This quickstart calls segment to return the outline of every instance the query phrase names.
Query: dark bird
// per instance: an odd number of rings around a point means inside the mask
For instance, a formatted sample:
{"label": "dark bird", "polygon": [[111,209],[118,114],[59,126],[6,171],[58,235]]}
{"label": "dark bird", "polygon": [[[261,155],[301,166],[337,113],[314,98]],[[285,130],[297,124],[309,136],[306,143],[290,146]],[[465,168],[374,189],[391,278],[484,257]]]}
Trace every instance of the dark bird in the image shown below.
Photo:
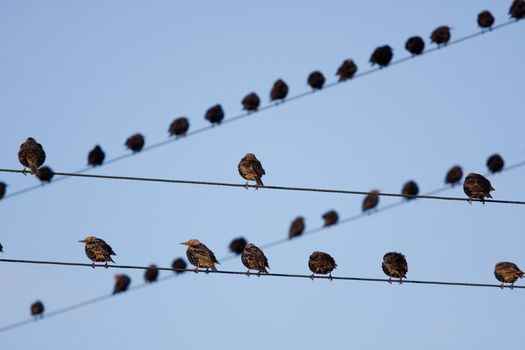
{"label": "dark bird", "polygon": [[187,264],[183,258],[176,258],[172,263],[172,268],[176,274],[179,274],[184,273],[187,267]]}
{"label": "dark bird", "polygon": [[114,262],[111,256],[116,255],[111,246],[102,239],[93,236],[89,236],[84,239],[79,241],[81,243],[85,243],[85,253],[88,258],[93,261],[92,266],[95,269],[95,262],[105,262],[106,269],[109,261]]}
{"label": "dark bird", "polygon": [[385,67],[389,64],[393,57],[393,52],[391,47],[387,45],[383,46],[381,46],[376,48],[372,54],[369,61],[372,65],[377,64],[381,67]]}
{"label": "dark bird", "polygon": [[257,273],[260,277],[261,272],[266,273],[269,272],[265,269],[269,267],[268,261],[262,250],[253,244],[249,242],[244,249],[242,253],[241,260],[244,266],[248,268],[248,271],[245,273],[249,276],[251,270],[256,270],[259,272]]}
{"label": "dark bird", "polygon": [[402,190],[402,194],[404,195],[407,200],[414,199],[414,198],[410,196],[416,196],[419,192],[419,188],[416,182],[411,180],[411,181],[406,182],[403,186]]}
{"label": "dark bird", "polygon": [[525,0],[514,0],[509,10],[509,14],[511,18],[515,18],[517,20],[525,18]]}
{"label": "dark bird", "polygon": [[498,262],[495,266],[494,275],[498,281],[502,282],[500,287],[503,289],[505,283],[510,283],[510,288],[512,289],[515,283],[519,278],[523,278],[524,274],[518,267],[517,265],[511,262]]}
{"label": "dark bird", "polygon": [[3,247],[1,243],[0,244],[0,253],[3,253]]}
{"label": "dark bird", "polygon": [[478,25],[483,29],[488,28],[490,30],[495,21],[495,19],[491,12],[487,10],[486,10],[479,13],[477,20]]}
{"label": "dark bird", "polygon": [[408,267],[406,259],[404,255],[400,253],[394,252],[389,252],[384,255],[382,264],[382,268],[384,272],[389,278],[388,282],[391,283],[391,278],[399,278],[399,284],[401,284],[403,278],[406,278],[406,274],[408,271]]}
{"label": "dark bird", "polygon": [[243,251],[245,248],[247,244],[247,241],[242,237],[240,237],[233,240],[232,241],[229,246],[230,251],[238,255],[243,253]]}
{"label": "dark bird", "polygon": [[352,59],[346,59],[341,65],[338,69],[336,73],[339,77],[339,81],[344,81],[348,79],[352,79],[358,68],[356,64],[354,63]]}
{"label": "dark bird", "polygon": [[325,83],[325,78],[323,74],[319,71],[317,70],[313,72],[308,76],[307,82],[314,90],[318,90],[322,89]]}
{"label": "dark bird", "polygon": [[374,188],[364,199],[362,205],[362,211],[365,212],[369,212],[373,209],[376,208],[379,202],[379,190],[375,189]]}
{"label": "dark bird", "polygon": [[34,176],[37,172],[38,168],[44,164],[46,157],[45,152],[41,144],[37,143],[36,139],[30,137],[23,143],[22,143],[19,149],[18,156],[20,162],[24,167],[23,172],[25,176],[26,172],[26,167],[30,168],[30,173]]}
{"label": "dark bird", "polygon": [[481,175],[476,173],[469,173],[464,181],[463,188],[465,193],[469,199],[470,204],[473,197],[481,200],[484,204],[485,197],[492,198],[490,192],[495,190],[488,179]]}
{"label": "dark bird", "polygon": [[271,101],[280,100],[284,100],[286,97],[288,93],[288,86],[282,79],[278,79],[274,84],[271,90],[270,95]]}
{"label": "dark bird", "polygon": [[405,46],[406,50],[410,52],[413,55],[419,55],[423,53],[425,47],[425,43],[423,39],[419,36],[414,36],[412,37],[411,37],[406,41]]}
{"label": "dark bird", "polygon": [[88,154],[88,165],[94,166],[93,167],[102,165],[105,158],[105,153],[99,145],[96,145]]}
{"label": "dark bird", "polygon": [[264,186],[264,185],[261,179],[262,176],[265,175],[265,171],[260,162],[253,153],[247,153],[240,161],[238,165],[238,170],[240,175],[246,180],[245,188],[248,188],[248,181],[256,181],[256,189]]}
{"label": "dark bird", "polygon": [[43,182],[47,182],[50,183],[54,175],[54,174],[53,170],[49,167],[48,166],[44,166],[40,168],[37,171],[36,175],[39,180],[43,183]]}
{"label": "dark bird", "polygon": [[450,28],[451,30],[451,28],[447,26],[440,26],[433,31],[431,35],[431,42],[435,43],[439,46],[442,45],[446,45],[449,41],[451,37]]}
{"label": "dark bird", "polygon": [[339,219],[338,213],[334,210],[330,210],[323,214],[322,217],[324,221],[324,227],[332,226],[337,224]]}
{"label": "dark bird", "polygon": [[185,117],[180,117],[173,120],[168,129],[170,136],[182,136],[186,135],[186,134],[189,129],[190,123],[189,125],[189,120]]}
{"label": "dark bird", "polygon": [[196,266],[195,273],[199,272],[198,268],[206,268],[206,273],[208,273],[210,268],[213,271],[217,271],[215,264],[220,264],[217,260],[213,252],[197,239],[191,239],[186,242],[180,244],[187,245],[187,256],[189,261],[192,265]]}
{"label": "dark bird", "polygon": [[30,309],[32,317],[33,315],[35,319],[42,318],[43,318],[43,314],[45,309],[43,304],[41,301],[37,300],[32,304]]}
{"label": "dark bird", "polygon": [[113,277],[115,278],[115,283],[113,291],[113,294],[116,294],[124,292],[127,290],[131,282],[131,278],[126,275],[122,274],[117,274]]}
{"label": "dark bird", "polygon": [[455,165],[447,172],[445,180],[445,184],[450,184],[454,186],[460,183],[463,176],[463,171],[460,165]]}
{"label": "dark bird", "polygon": [[260,99],[256,93],[253,92],[245,96],[241,102],[243,106],[243,109],[249,111],[257,111],[260,104]]}
{"label": "dark bird", "polygon": [[490,172],[494,174],[495,173],[502,171],[502,170],[504,166],[504,161],[502,157],[498,154],[492,154],[487,160],[486,164]]}
{"label": "dark bird", "polygon": [[290,227],[289,232],[289,239],[291,239],[301,235],[304,232],[305,228],[304,218],[300,216],[294,219]]}
{"label": "dark bird", "polygon": [[125,143],[126,147],[135,153],[140,152],[144,146],[145,142],[144,136],[140,133],[136,133],[128,138]]}
{"label": "dark bird", "polygon": [[224,112],[220,104],[216,104],[207,110],[205,115],[205,119],[209,121],[212,125],[216,124],[220,124],[221,122],[224,118]]}
{"label": "dark bird", "polygon": [[5,196],[7,188],[8,185],[6,183],[2,182],[0,182],[0,200]]}
{"label": "dark bird", "polygon": [[331,272],[337,267],[335,260],[328,254],[323,252],[315,251],[310,255],[308,264],[309,268],[312,272],[312,275],[309,277],[313,280],[316,274],[329,274],[329,279],[332,280]]}
{"label": "dark bird", "polygon": [[151,283],[156,282],[159,274],[159,270],[156,264],[151,264],[145,272],[144,277],[146,283]]}

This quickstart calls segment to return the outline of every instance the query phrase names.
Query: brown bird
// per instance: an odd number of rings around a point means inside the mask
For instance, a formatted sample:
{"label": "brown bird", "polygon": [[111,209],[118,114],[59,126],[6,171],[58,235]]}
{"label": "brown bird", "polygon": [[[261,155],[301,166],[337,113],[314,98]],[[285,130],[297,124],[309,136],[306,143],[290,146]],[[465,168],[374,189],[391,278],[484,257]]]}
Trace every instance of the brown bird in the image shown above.
{"label": "brown bird", "polygon": [[220,104],[217,104],[211,107],[206,111],[205,118],[207,120],[213,125],[218,124],[222,123],[221,122],[224,118],[224,112]]}
{"label": "brown bird", "polygon": [[54,175],[54,174],[53,170],[49,167],[47,166],[45,166],[38,169],[36,175],[39,180],[43,183],[43,182],[47,182],[50,183]]}
{"label": "brown bird", "polygon": [[243,105],[243,109],[249,111],[257,111],[260,104],[260,99],[256,93],[252,92],[244,97],[241,103]]}
{"label": "brown bird", "polygon": [[304,232],[305,228],[304,218],[300,216],[294,219],[290,227],[289,232],[289,239],[291,239],[301,235]]}
{"label": "brown bird", "polygon": [[131,280],[127,275],[121,274],[117,274],[114,276],[115,282],[114,288],[113,290],[113,294],[116,294],[124,292],[127,290],[131,282]]}
{"label": "brown bird", "polygon": [[180,117],[173,120],[168,129],[170,136],[185,136],[190,127],[189,120],[185,117]]}
{"label": "brown bird", "polygon": [[445,180],[445,184],[450,184],[454,186],[460,183],[463,176],[463,171],[460,165],[455,165],[447,172]]}
{"label": "brown bird", "polygon": [[449,41],[451,37],[450,28],[451,30],[451,28],[447,26],[440,26],[434,30],[431,35],[431,42],[435,43],[439,46],[442,45],[446,45]]}
{"label": "brown bird", "polygon": [[495,266],[494,275],[498,281],[502,282],[500,287],[503,289],[505,283],[510,283],[510,288],[512,289],[515,283],[519,278],[523,278],[524,274],[518,267],[517,265],[511,262],[498,262]]}
{"label": "brown bird", "polygon": [[184,273],[187,267],[187,265],[184,259],[182,258],[176,258],[172,263],[172,268],[176,274],[179,274]]}
{"label": "brown bird", "polygon": [[423,53],[425,47],[425,43],[423,39],[419,36],[414,36],[412,37],[411,37],[406,41],[405,46],[406,50],[410,52],[413,55],[419,55]]}
{"label": "brown bird", "polygon": [[8,185],[6,183],[2,182],[0,182],[0,200],[5,196],[7,188]]}
{"label": "brown bird", "polygon": [[255,181],[256,183],[255,188],[263,187],[264,185],[261,179],[262,176],[265,175],[265,171],[260,162],[253,153],[247,153],[240,161],[238,165],[238,170],[240,175],[246,180],[245,188],[247,189],[249,181]]}
{"label": "brown bird", "polygon": [[88,258],[93,261],[92,266],[95,269],[95,262],[105,262],[106,269],[109,261],[114,262],[111,256],[116,255],[111,246],[102,239],[93,236],[89,236],[84,239],[79,241],[81,243],[85,243],[85,253]]}
{"label": "brown bird", "polygon": [[247,241],[242,237],[240,237],[233,240],[232,241],[229,246],[230,251],[238,255],[242,254],[247,244]]}
{"label": "brown bird", "polygon": [[407,200],[413,199],[415,198],[410,196],[416,196],[419,192],[419,188],[416,182],[411,180],[411,181],[406,182],[403,186],[402,190],[402,194],[404,195]]}
{"label": "brown bird", "polygon": [[250,273],[250,270],[257,270],[258,277],[262,273],[260,272],[267,273],[269,272],[265,269],[269,267],[268,261],[262,250],[253,244],[249,242],[244,249],[242,253],[241,260],[244,266],[248,268],[248,270],[246,273],[249,277]]}
{"label": "brown bird", "polygon": [[324,227],[332,226],[337,224],[339,219],[338,213],[334,210],[330,210],[323,214],[322,217],[324,221]]}
{"label": "brown bird", "polygon": [[487,160],[486,164],[490,172],[494,174],[495,173],[502,171],[502,170],[504,166],[504,161],[502,157],[498,154],[492,154]]}
{"label": "brown bird", "polygon": [[41,144],[37,143],[36,139],[29,137],[25,142],[21,144],[18,153],[18,157],[20,162],[24,167],[23,172],[25,176],[26,172],[26,167],[30,168],[30,173],[34,176],[37,172],[38,168],[44,164],[46,156],[45,152]]}
{"label": "brown bird", "polygon": [[346,59],[341,65],[338,69],[336,73],[339,77],[339,81],[344,81],[348,79],[352,79],[358,68],[356,64],[354,63],[352,59]]}
{"label": "brown bird", "polygon": [[325,78],[323,74],[319,71],[317,70],[313,72],[308,76],[307,82],[312,88],[314,90],[318,90],[322,89],[325,83]]}
{"label": "brown bird", "polygon": [[151,264],[145,272],[144,277],[146,283],[151,283],[156,282],[159,274],[159,270],[156,264]]}
{"label": "brown bird", "polygon": [[99,145],[96,145],[88,154],[88,165],[94,166],[93,167],[102,165],[105,158],[105,153]]}
{"label": "brown bird", "polygon": [[376,208],[379,202],[379,190],[375,189],[374,188],[364,199],[362,205],[362,212],[371,212],[372,209]]}
{"label": "brown bird", "polygon": [[213,252],[197,239],[191,239],[186,242],[180,244],[187,245],[187,256],[189,261],[192,265],[196,266],[195,273],[199,272],[198,268],[206,268],[206,273],[208,273],[210,268],[213,271],[217,271],[215,263],[220,265],[215,256]]}
{"label": "brown bird", "polygon": [[43,314],[45,309],[43,304],[41,301],[37,300],[32,304],[30,309],[32,317],[33,315],[35,319],[42,318],[43,318]]}
{"label": "brown bird", "polygon": [[487,28],[490,30],[495,21],[495,19],[491,12],[487,10],[486,10],[479,13],[477,20],[478,25],[483,29]]}
{"label": "brown bird", "polygon": [[140,133],[136,133],[127,139],[125,144],[129,150],[130,149],[134,153],[140,152],[144,146],[145,142],[144,136]]}
{"label": "brown bird", "polygon": [[383,46],[381,46],[376,48],[372,54],[369,61],[372,65],[377,64],[381,67],[385,67],[389,64],[393,57],[393,52],[391,47],[387,45]]}
{"label": "brown bird", "polygon": [[274,84],[271,90],[270,95],[271,101],[278,100],[284,100],[286,97],[288,93],[288,86],[282,79],[278,79]]}
{"label": "brown bird", "polygon": [[315,251],[310,255],[308,264],[309,268],[312,272],[312,275],[309,277],[313,280],[315,278],[315,274],[329,274],[329,279],[332,280],[331,272],[337,267],[335,260],[328,254],[323,252]]}
{"label": "brown bird", "polygon": [[384,272],[389,278],[388,282],[392,283],[391,278],[399,278],[399,284],[402,284],[402,279],[406,277],[406,273],[408,272],[408,268],[407,261],[404,255],[400,253],[394,252],[389,252],[384,255],[382,264],[382,268]]}
{"label": "brown bird", "polygon": [[470,204],[473,197],[481,200],[484,204],[485,197],[492,198],[490,192],[495,190],[488,179],[481,175],[476,173],[469,173],[464,181],[463,188],[465,193],[469,199]]}
{"label": "brown bird", "polygon": [[525,0],[514,0],[509,10],[509,14],[511,18],[515,18],[517,20],[525,18]]}

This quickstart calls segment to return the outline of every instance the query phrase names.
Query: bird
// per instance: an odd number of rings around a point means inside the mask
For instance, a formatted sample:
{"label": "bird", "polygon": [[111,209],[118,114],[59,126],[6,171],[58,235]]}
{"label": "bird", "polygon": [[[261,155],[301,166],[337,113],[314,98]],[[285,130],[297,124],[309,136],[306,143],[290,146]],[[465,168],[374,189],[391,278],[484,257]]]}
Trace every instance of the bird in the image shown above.
{"label": "bird", "polygon": [[362,212],[371,212],[372,209],[376,208],[379,202],[379,190],[375,189],[374,188],[364,199],[362,205]]}
{"label": "bird", "polygon": [[146,283],[151,283],[156,282],[159,274],[159,270],[156,264],[151,264],[145,272],[144,274],[144,278]]}
{"label": "bird", "polygon": [[307,79],[308,84],[314,91],[322,89],[325,83],[325,78],[323,74],[318,70],[311,72]]}
{"label": "bird", "polygon": [[169,128],[169,132],[170,136],[185,136],[190,126],[188,118],[184,117],[178,117],[170,124]]}
{"label": "bird", "polygon": [[344,81],[348,79],[352,79],[355,73],[357,72],[358,68],[356,64],[354,63],[352,59],[346,59],[341,65],[338,69],[336,73],[339,77],[339,81]]}
{"label": "bird", "polygon": [[217,271],[215,264],[220,264],[217,260],[213,252],[197,239],[191,239],[181,244],[187,246],[187,256],[190,263],[196,267],[195,274],[199,272],[198,268],[206,268],[206,273],[208,273],[210,269],[213,271]]}
{"label": "bird", "polygon": [[331,272],[338,266],[332,256],[327,253],[316,251],[310,255],[308,264],[309,268],[312,272],[312,275],[309,277],[313,280],[315,278],[315,274],[329,274],[329,279],[332,280]]}
{"label": "bird", "polygon": [[0,200],[5,196],[7,189],[8,185],[4,182],[0,182]]}
{"label": "bird", "polygon": [[242,106],[243,104],[243,109],[247,111],[257,111],[260,104],[260,99],[258,95],[253,92],[246,95],[241,102]]}
{"label": "bird", "polygon": [[392,278],[399,278],[399,284],[402,284],[402,279],[406,277],[406,273],[408,272],[408,268],[407,261],[404,255],[400,253],[396,252],[389,252],[384,255],[382,264],[382,268],[385,274],[389,277],[388,282],[392,284]]}
{"label": "bird", "polygon": [[250,273],[250,270],[258,270],[258,276],[260,276],[261,272],[268,273],[267,268],[269,268],[268,260],[261,249],[251,243],[247,243],[242,253],[241,260],[244,266],[248,268],[248,270],[246,273],[249,277]]}
{"label": "bird", "polygon": [[489,170],[492,174],[502,171],[502,170],[504,166],[504,161],[502,157],[498,154],[492,154],[487,160],[486,164]]}
{"label": "bird", "polygon": [[43,314],[45,309],[43,304],[39,299],[32,304],[30,308],[31,314],[35,319],[42,318],[43,318]]}
{"label": "bird", "polygon": [[229,246],[230,251],[235,254],[239,255],[242,254],[247,244],[247,241],[242,237],[240,237],[233,240],[232,241]]}
{"label": "bird", "polygon": [[525,18],[525,0],[514,0],[509,10],[509,14],[511,18],[515,18],[517,20]]}
{"label": "bird", "polygon": [[484,10],[478,14],[477,22],[479,26],[483,29],[487,28],[490,30],[495,21],[495,19],[491,12],[487,10]]}
{"label": "bird", "polygon": [[213,125],[218,124],[222,123],[221,122],[224,118],[224,112],[221,105],[217,104],[211,107],[206,111],[205,118],[207,120]]}
{"label": "bird", "polygon": [[18,156],[20,163],[24,166],[23,173],[25,176],[26,172],[26,167],[29,167],[31,175],[36,175],[38,168],[44,164],[46,158],[46,154],[41,144],[37,143],[36,139],[29,137],[25,142],[21,144],[18,152]]}
{"label": "bird", "polygon": [[454,186],[460,183],[463,176],[463,171],[460,165],[454,165],[447,173],[445,179],[445,184],[450,184]]}
{"label": "bird", "polygon": [[105,158],[105,153],[100,146],[101,145],[96,145],[88,154],[88,165],[90,165],[94,167],[102,165]]}
{"label": "bird", "polygon": [[271,101],[280,100],[284,100],[286,97],[288,93],[288,86],[282,79],[278,79],[274,84],[271,90],[270,95],[270,99]]}
{"label": "bird", "polygon": [[140,133],[136,133],[128,138],[125,143],[128,149],[129,149],[134,153],[140,152],[144,146],[145,142],[144,136]]}
{"label": "bird", "polygon": [[43,183],[43,182],[47,182],[50,183],[54,175],[54,173],[52,169],[48,166],[44,166],[40,168],[39,168],[36,173],[37,178]]}
{"label": "bird", "polygon": [[131,282],[131,278],[126,275],[122,274],[117,274],[114,276],[115,282],[115,283],[113,291],[113,295],[124,292],[127,290]]}
{"label": "bird", "polygon": [[92,266],[95,269],[95,262],[105,262],[106,269],[109,261],[114,262],[111,256],[116,255],[111,246],[102,239],[93,236],[89,236],[84,239],[79,241],[81,243],[85,243],[85,253],[88,258],[93,261]]}
{"label": "bird", "polygon": [[393,53],[392,48],[388,45],[384,45],[386,46],[381,46],[376,48],[372,54],[369,61],[372,65],[377,64],[382,68],[388,66],[393,57]]}
{"label": "bird", "polygon": [[0,253],[3,253],[3,247],[1,243],[0,244]]}
{"label": "bird", "polygon": [[304,218],[300,216],[299,216],[295,218],[291,224],[289,231],[289,239],[291,239],[301,235],[304,232],[305,228]]}
{"label": "bird", "polygon": [[239,173],[246,181],[245,188],[248,189],[248,185],[249,181],[255,181],[256,183],[255,188],[263,187],[264,185],[261,179],[262,176],[265,175],[265,171],[260,162],[253,153],[247,153],[240,161],[238,165],[238,169]]}
{"label": "bird", "polygon": [[184,259],[179,257],[179,258],[174,259],[174,260],[172,263],[172,268],[176,274],[179,274],[184,273],[187,267],[187,265]]}
{"label": "bird", "polygon": [[505,283],[510,283],[510,288],[512,289],[515,283],[519,278],[523,278],[524,274],[518,267],[517,265],[511,262],[498,262],[495,266],[494,275],[498,281],[502,282],[500,286],[503,290]]}
{"label": "bird", "polygon": [[438,26],[431,34],[431,42],[436,43],[438,46],[443,45],[447,45],[451,37],[450,29],[452,29],[450,27],[446,26]]}
{"label": "bird", "polygon": [[481,175],[476,173],[469,173],[464,181],[463,188],[465,193],[468,197],[468,202],[471,203],[473,197],[481,200],[484,204],[485,197],[492,198],[490,192],[495,190],[488,179]]}
{"label": "bird", "polygon": [[330,210],[323,214],[322,217],[324,221],[324,227],[332,226],[337,224],[339,219],[338,213],[334,210]]}
{"label": "bird", "polygon": [[419,36],[412,36],[406,41],[405,46],[406,50],[410,52],[413,55],[419,55],[423,53],[425,47],[425,43],[423,39]]}
{"label": "bird", "polygon": [[407,182],[403,185],[402,192],[402,193],[408,201],[415,198],[410,196],[416,196],[419,192],[419,188],[416,182],[412,180]]}

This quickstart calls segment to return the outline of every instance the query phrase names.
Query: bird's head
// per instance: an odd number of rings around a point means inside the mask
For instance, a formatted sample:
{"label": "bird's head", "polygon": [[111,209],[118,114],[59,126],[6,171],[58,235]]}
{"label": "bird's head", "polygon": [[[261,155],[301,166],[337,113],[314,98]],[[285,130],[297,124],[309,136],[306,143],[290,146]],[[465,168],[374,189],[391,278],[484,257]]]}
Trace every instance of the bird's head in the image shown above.
{"label": "bird's head", "polygon": [[189,247],[194,246],[202,243],[199,240],[195,239],[191,239],[185,242],[179,244],[185,245]]}
{"label": "bird's head", "polygon": [[77,242],[84,243],[89,243],[95,241],[97,238],[93,236],[88,236],[82,240],[81,240]]}
{"label": "bird's head", "polygon": [[254,244],[250,243],[247,243],[245,247],[245,249],[247,249],[255,247]]}
{"label": "bird's head", "polygon": [[244,158],[248,160],[252,160],[256,159],[256,156],[252,153],[247,153]]}
{"label": "bird's head", "polygon": [[30,137],[28,138],[27,138],[26,142],[36,142],[36,140],[34,138]]}

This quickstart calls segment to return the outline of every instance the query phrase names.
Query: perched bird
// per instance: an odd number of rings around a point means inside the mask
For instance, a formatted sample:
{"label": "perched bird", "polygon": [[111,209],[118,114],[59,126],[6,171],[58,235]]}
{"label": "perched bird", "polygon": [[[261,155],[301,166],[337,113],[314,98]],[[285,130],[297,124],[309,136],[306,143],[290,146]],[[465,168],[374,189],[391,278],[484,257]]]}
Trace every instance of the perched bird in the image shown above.
{"label": "perched bird", "polygon": [[487,10],[486,10],[479,13],[477,20],[478,25],[483,29],[487,28],[491,29],[491,28],[495,21],[495,19],[491,12]]}
{"label": "perched bird", "polygon": [[1,199],[5,196],[7,188],[8,185],[6,183],[2,182],[0,182],[0,199]]}
{"label": "perched bird", "polygon": [[510,288],[512,289],[514,284],[519,278],[523,278],[524,274],[518,267],[517,265],[511,262],[498,262],[495,266],[494,275],[498,281],[502,282],[500,287],[503,289],[505,283],[510,283]]}
{"label": "perched bird", "polygon": [[122,274],[117,274],[114,276],[115,282],[114,288],[113,290],[113,294],[116,294],[124,292],[127,290],[131,282],[131,278],[126,275]]}
{"label": "perched bird", "polygon": [[450,184],[453,186],[460,183],[463,176],[463,171],[460,165],[455,165],[447,172],[445,180],[445,184]]}
{"label": "perched bird", "polygon": [[248,189],[248,183],[250,180],[256,182],[256,189],[264,186],[264,185],[261,179],[262,176],[265,175],[265,171],[260,162],[253,153],[247,153],[240,161],[238,165],[238,169],[239,173],[246,181],[245,188]]}
{"label": "perched bird", "polygon": [[102,165],[105,158],[105,153],[100,146],[101,145],[96,145],[88,154],[88,165],[94,166],[93,167]]}
{"label": "perched bird", "polygon": [[325,78],[323,74],[319,71],[317,70],[313,72],[308,76],[307,82],[314,90],[318,90],[322,89],[325,83]]}
{"label": "perched bird", "polygon": [[114,262],[110,255],[116,255],[111,246],[102,239],[93,236],[89,236],[84,239],[79,241],[81,243],[85,243],[85,253],[88,258],[93,261],[92,265],[93,269],[95,266],[95,262],[105,262],[106,269],[109,261]]}
{"label": "perched bird", "polygon": [[490,172],[494,174],[495,173],[499,172],[503,169],[504,165],[504,161],[502,157],[498,154],[492,154],[487,160],[486,164]]}
{"label": "perched bird", "polygon": [[419,192],[419,188],[416,182],[411,180],[411,181],[406,182],[403,186],[402,190],[402,194],[404,195],[407,200],[414,199],[414,198],[410,196],[416,196]]}
{"label": "perched bird", "polygon": [[309,268],[312,272],[312,275],[309,277],[313,280],[316,274],[329,274],[329,279],[332,280],[331,272],[337,267],[335,260],[328,254],[323,252],[315,251],[310,255],[308,264]]}
{"label": "perched bird", "polygon": [[215,264],[220,264],[217,260],[213,252],[197,239],[191,239],[186,242],[180,244],[187,245],[187,256],[189,261],[192,265],[196,266],[195,272],[199,272],[198,268],[206,268],[206,273],[208,273],[210,268],[213,271],[217,271]]}
{"label": "perched bird", "polygon": [[452,29],[450,27],[446,26],[440,26],[434,30],[431,35],[431,42],[435,42],[438,46],[442,45],[446,45],[449,41],[451,37],[450,29]]}
{"label": "perched bird", "polygon": [[242,253],[241,260],[244,266],[248,268],[248,271],[245,273],[249,276],[251,270],[258,270],[258,274],[260,277],[261,272],[268,273],[269,272],[265,269],[269,267],[268,261],[262,250],[253,244],[249,242],[244,249]]}
{"label": "perched bird", "polygon": [[172,263],[172,268],[176,274],[179,274],[184,273],[187,267],[187,265],[184,259],[182,258],[176,258]]}
{"label": "perched bird", "polygon": [[381,67],[385,67],[389,64],[393,57],[393,52],[391,47],[387,45],[383,46],[381,46],[376,48],[372,54],[369,61],[372,65],[377,64]]}
{"label": "perched bird", "polygon": [[0,253],[3,253],[3,247],[1,243],[0,244]]}
{"label": "perched bird", "polygon": [[289,232],[289,239],[291,239],[301,235],[304,232],[305,228],[304,218],[300,216],[294,219],[290,227]]}
{"label": "perched bird", "polygon": [[134,153],[140,152],[144,146],[145,142],[144,136],[140,133],[136,133],[127,139],[125,144],[129,150],[130,149]]}
{"label": "perched bird", "polygon": [[205,119],[209,121],[212,125],[216,124],[220,124],[221,122],[224,118],[224,112],[220,104],[216,104],[207,110],[205,115]]}
{"label": "perched bird", "polygon": [[425,43],[423,39],[419,36],[414,36],[412,37],[411,37],[406,41],[405,46],[406,50],[410,52],[413,55],[419,55],[423,53],[425,47]]}
{"label": "perched bird", "polygon": [[187,132],[189,129],[189,120],[185,117],[180,117],[173,120],[168,129],[170,136],[184,136]]}
{"label": "perched bird", "polygon": [[346,59],[341,65],[338,69],[336,73],[339,77],[339,81],[344,81],[348,79],[352,79],[358,68],[356,64],[354,63],[352,59]]}
{"label": "perched bird", "polygon": [[43,183],[44,182],[46,182],[50,183],[54,175],[54,174],[53,170],[49,167],[48,166],[44,166],[44,167],[39,168],[36,173],[37,178]]}
{"label": "perched bird", "polygon": [[41,301],[37,300],[32,304],[30,309],[31,313],[31,315],[35,317],[35,319],[42,318],[43,318],[43,314],[45,309],[43,304]]}
{"label": "perched bird", "polygon": [[145,272],[144,277],[146,283],[151,283],[156,282],[159,274],[159,270],[156,264],[151,264]]}
{"label": "perched bird", "polygon": [[243,105],[243,109],[249,111],[257,111],[260,104],[260,99],[256,93],[252,92],[244,97],[241,103]]}
{"label": "perched bird", "polygon": [[469,173],[464,181],[463,188],[465,193],[469,199],[470,204],[473,197],[481,200],[484,204],[485,197],[492,198],[490,192],[495,190],[488,179],[481,175],[476,173]]}
{"label": "perched bird", "polygon": [[338,213],[334,210],[330,210],[323,214],[322,217],[324,221],[324,227],[332,226],[337,224],[339,219]]}
{"label": "perched bird", "polygon": [[517,20],[525,18],[525,0],[514,0],[509,10],[509,14],[511,18],[515,18]]}
{"label": "perched bird", "polygon": [[384,255],[382,264],[382,268],[384,272],[389,278],[388,282],[391,283],[391,278],[399,278],[399,284],[401,284],[403,278],[406,278],[406,274],[408,271],[408,267],[406,259],[404,255],[400,253],[394,252],[389,252]]}
{"label": "perched bird", "polygon": [[369,212],[373,209],[376,208],[379,202],[379,190],[375,189],[374,188],[364,199],[362,205],[362,212]]}
{"label": "perched bird", "polygon": [[18,153],[18,157],[20,162],[24,167],[23,172],[25,176],[26,172],[26,167],[30,167],[30,173],[34,176],[37,172],[38,168],[44,164],[46,157],[45,152],[41,144],[37,143],[36,139],[29,137],[25,142],[21,144]]}
{"label": "perched bird", "polygon": [[278,79],[274,84],[271,90],[270,95],[271,101],[280,100],[284,100],[286,97],[288,93],[288,86],[282,79]]}
{"label": "perched bird", "polygon": [[237,254],[237,255],[242,254],[247,244],[247,241],[242,237],[240,237],[235,239],[230,243],[229,248],[231,252]]}

